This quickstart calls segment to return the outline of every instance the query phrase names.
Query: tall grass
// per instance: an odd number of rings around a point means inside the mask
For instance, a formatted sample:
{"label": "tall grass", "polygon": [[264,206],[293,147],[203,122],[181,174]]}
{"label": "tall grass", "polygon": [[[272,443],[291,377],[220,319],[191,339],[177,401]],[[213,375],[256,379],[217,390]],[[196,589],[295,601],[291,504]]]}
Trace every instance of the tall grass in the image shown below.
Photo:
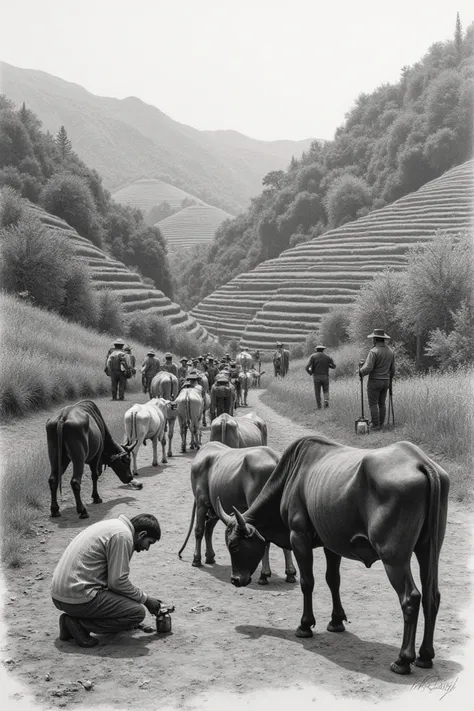
{"label": "tall grass", "polygon": [[[356,375],[336,379],[330,377],[330,409],[317,411],[312,380],[304,370],[305,360],[292,363],[289,375],[283,380],[272,379],[262,399],[278,411],[335,439],[354,446],[364,447],[382,446],[394,441],[408,440],[422,447],[429,456],[439,457],[441,462],[446,458],[455,465],[452,471],[452,493],[460,500],[471,495],[473,482],[474,382],[474,370],[459,371],[446,374],[431,373],[394,381],[393,394],[396,427],[361,438],[355,434],[354,422],[361,414],[360,391],[360,381]],[[370,420],[366,391],[366,379],[364,379],[364,398],[365,414]]]}

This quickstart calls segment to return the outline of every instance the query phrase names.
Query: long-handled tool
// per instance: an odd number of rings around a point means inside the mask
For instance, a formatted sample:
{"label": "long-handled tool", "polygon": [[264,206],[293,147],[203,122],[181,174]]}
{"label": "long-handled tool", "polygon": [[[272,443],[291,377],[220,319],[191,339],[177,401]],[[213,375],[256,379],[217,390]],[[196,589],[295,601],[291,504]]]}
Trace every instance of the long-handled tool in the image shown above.
{"label": "long-handled tool", "polygon": [[365,418],[364,413],[364,406],[363,383],[363,376],[359,375],[360,380],[361,398],[361,417],[355,421],[355,430],[356,434],[360,435],[365,434],[369,434],[369,421]]}
{"label": "long-handled tool", "polygon": [[395,426],[395,422],[393,404],[392,380],[390,380],[389,389],[389,401],[388,410],[387,425],[390,425],[390,416],[392,416],[392,426]]}

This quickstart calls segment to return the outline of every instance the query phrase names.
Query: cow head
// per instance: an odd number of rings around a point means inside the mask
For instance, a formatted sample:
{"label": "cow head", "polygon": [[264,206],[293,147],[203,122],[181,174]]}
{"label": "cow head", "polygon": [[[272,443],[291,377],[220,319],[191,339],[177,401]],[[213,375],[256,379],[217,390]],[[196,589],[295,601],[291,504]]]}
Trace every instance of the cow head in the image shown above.
{"label": "cow head", "polygon": [[217,502],[217,513],[226,526],[225,541],[231,557],[231,583],[237,587],[246,586],[251,583],[252,576],[263,556],[266,545],[265,540],[254,526],[247,523],[243,515],[234,507],[234,515],[230,516],[224,511],[218,497]]}
{"label": "cow head", "polygon": [[139,440],[135,440],[131,445],[127,444],[127,443],[120,445],[121,450],[107,457],[103,457],[104,463],[109,465],[121,481],[126,484],[130,484],[133,488],[140,489],[143,487],[142,483],[135,480],[131,469],[131,458],[130,454],[137,444]]}

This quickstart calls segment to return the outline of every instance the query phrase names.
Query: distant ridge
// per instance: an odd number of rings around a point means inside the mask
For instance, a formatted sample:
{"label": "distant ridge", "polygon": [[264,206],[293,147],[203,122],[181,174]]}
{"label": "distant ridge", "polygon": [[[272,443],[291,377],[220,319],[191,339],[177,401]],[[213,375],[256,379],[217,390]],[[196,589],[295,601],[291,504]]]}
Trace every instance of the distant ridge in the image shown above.
{"label": "distant ridge", "polygon": [[429,242],[439,228],[454,233],[471,228],[474,217],[474,159],[452,169],[414,192],[379,210],[283,252],[278,258],[266,261],[250,272],[241,274],[205,298],[191,312],[209,331],[226,339],[236,338],[249,348],[272,349],[276,340],[292,343],[303,342],[308,332],[316,330],[322,316],[334,306],[348,306],[354,301],[361,286],[386,267],[398,270],[405,268],[407,251],[413,245]]}
{"label": "distant ridge", "polygon": [[154,178],[143,178],[119,189],[112,194],[113,199],[122,204],[128,204],[143,210],[145,213],[153,207],[164,201],[168,202],[172,208],[180,207],[183,199],[191,199],[199,203],[203,203],[198,198],[183,190],[161,180]]}
{"label": "distant ridge", "polygon": [[225,219],[232,219],[232,215],[218,208],[203,204],[190,206],[156,223],[167,243],[169,252],[182,248],[192,247],[212,242],[216,230]]}

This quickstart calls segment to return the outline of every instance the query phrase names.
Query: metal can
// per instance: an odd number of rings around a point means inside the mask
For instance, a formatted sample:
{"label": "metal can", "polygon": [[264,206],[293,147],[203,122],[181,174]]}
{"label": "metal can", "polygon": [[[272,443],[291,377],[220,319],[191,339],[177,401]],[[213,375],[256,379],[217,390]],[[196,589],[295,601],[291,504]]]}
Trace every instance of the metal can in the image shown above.
{"label": "metal can", "polygon": [[170,613],[159,613],[156,617],[156,629],[157,633],[170,633],[172,628],[171,617]]}

